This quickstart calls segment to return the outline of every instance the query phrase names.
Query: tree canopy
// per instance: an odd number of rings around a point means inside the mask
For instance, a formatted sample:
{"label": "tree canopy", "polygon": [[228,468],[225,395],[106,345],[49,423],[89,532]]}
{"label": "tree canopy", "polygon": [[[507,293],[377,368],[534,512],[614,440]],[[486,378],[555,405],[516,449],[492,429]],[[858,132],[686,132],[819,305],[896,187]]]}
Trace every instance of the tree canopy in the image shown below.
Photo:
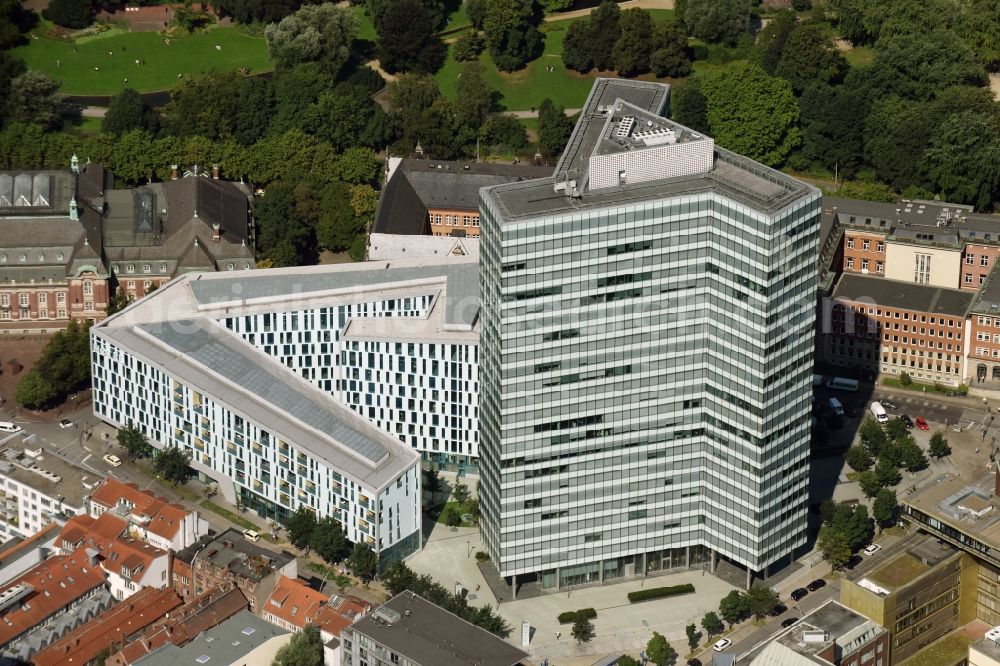
{"label": "tree canopy", "polygon": [[272,662],[272,666],[322,666],[324,662],[324,645],[320,630],[314,625],[309,623],[299,632],[293,635],[289,643],[279,649]]}
{"label": "tree canopy", "polygon": [[751,11],[751,0],[686,0],[683,10],[683,22],[692,36],[707,42],[718,42],[733,45],[748,31]]}
{"label": "tree canopy", "polygon": [[542,14],[539,6],[535,0],[485,0],[485,8],[482,27],[493,62],[500,71],[510,72],[522,68],[525,64],[539,56],[543,46],[543,38],[538,28]]}
{"label": "tree canopy", "polygon": [[399,0],[392,3],[385,9],[376,25],[378,50],[381,65],[387,72],[412,71],[434,74],[444,62],[448,51],[436,33],[440,18],[439,14],[422,0]]}
{"label": "tree canopy", "polygon": [[265,37],[271,57],[277,67],[284,68],[307,62],[320,62],[332,76],[338,74],[349,58],[351,44],[358,34],[360,26],[357,17],[348,10],[339,8],[332,4],[305,5],[294,13],[282,19],[278,24],[269,24],[265,30]]}

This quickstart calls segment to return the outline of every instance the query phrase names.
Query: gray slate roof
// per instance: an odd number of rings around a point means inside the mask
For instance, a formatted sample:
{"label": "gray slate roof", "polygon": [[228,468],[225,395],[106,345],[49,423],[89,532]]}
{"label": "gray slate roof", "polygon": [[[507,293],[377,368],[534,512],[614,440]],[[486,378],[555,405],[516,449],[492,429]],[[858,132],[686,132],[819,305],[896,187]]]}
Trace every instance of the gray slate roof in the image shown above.
{"label": "gray slate roof", "polygon": [[169,643],[134,662],[135,666],[197,666],[201,664],[212,666],[220,664],[227,665],[237,663],[265,643],[274,638],[289,635],[289,632],[254,615],[244,609],[231,618],[200,634],[197,638],[181,647]]}
{"label": "gray slate roof", "polygon": [[832,294],[832,299],[840,298],[857,302],[868,302],[882,306],[936,314],[964,317],[976,295],[976,291],[951,289],[910,283],[883,278],[844,273],[841,277]]}

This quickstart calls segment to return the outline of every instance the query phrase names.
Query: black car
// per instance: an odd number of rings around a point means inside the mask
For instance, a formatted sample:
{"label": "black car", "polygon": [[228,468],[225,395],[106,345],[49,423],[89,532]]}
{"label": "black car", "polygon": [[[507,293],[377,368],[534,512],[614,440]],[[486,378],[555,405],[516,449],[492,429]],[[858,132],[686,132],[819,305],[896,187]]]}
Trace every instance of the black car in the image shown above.
{"label": "black car", "polygon": [[787,628],[795,624],[799,621],[799,618],[793,617],[792,618],[788,618],[781,622],[781,628]]}
{"label": "black car", "polygon": [[946,393],[946,397],[963,397],[967,396],[967,392],[960,390],[953,390],[955,391],[950,391]]}
{"label": "black car", "polygon": [[777,617],[781,615],[789,609],[783,604],[779,603],[771,609],[770,614],[773,617]]}
{"label": "black car", "polygon": [[885,398],[879,400],[880,404],[887,410],[894,410],[898,408],[898,404],[895,403],[889,399]]}
{"label": "black car", "polygon": [[688,666],[702,666],[702,662],[698,659],[696,658],[692,658],[686,662]]}
{"label": "black car", "polygon": [[826,586],[826,581],[823,579],[817,579],[807,584],[807,589],[810,591],[815,591],[821,588]]}
{"label": "black car", "polygon": [[899,420],[903,421],[907,428],[908,429],[912,429],[914,426],[914,421],[909,415],[903,414],[898,417]]}
{"label": "black car", "polygon": [[808,595],[808,590],[804,588],[799,588],[791,592],[790,597],[796,602]]}

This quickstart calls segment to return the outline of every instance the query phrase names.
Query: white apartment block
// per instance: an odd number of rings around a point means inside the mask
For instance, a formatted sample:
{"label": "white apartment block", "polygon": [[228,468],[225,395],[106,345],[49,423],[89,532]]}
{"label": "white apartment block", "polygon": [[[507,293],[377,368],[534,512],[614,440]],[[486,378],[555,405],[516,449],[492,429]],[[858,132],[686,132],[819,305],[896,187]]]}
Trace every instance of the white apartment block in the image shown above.
{"label": "white apartment block", "polygon": [[28,538],[40,531],[45,525],[55,522],[64,522],[67,518],[86,513],[86,497],[102,481],[102,477],[77,466],[46,449],[26,447],[22,449],[6,448],[0,457],[0,539],[5,540],[15,536]]}
{"label": "white apartment block", "polygon": [[478,315],[478,284],[475,260],[441,266],[407,262],[263,270],[228,274],[184,275],[92,329],[95,414],[114,425],[138,424],[156,447],[176,445],[191,454],[193,468],[216,481],[231,502],[239,495],[247,507],[279,520],[302,505],[339,519],[349,540],[368,544],[384,557],[406,556],[420,547],[420,455],[459,456],[474,463],[478,389],[474,365]]}

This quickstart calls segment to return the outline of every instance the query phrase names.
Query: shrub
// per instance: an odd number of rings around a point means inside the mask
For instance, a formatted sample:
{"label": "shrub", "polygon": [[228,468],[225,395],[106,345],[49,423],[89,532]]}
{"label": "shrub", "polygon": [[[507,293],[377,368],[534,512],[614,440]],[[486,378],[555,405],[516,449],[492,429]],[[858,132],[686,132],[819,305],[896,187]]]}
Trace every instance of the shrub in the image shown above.
{"label": "shrub", "polygon": [[483,551],[477,551],[475,555],[477,562],[482,562],[487,561],[491,559],[487,553]]}
{"label": "shrub", "polygon": [[688,583],[680,585],[655,588],[644,589],[628,593],[628,598],[631,603],[639,602],[668,597],[692,593],[696,592],[693,584]]}
{"label": "shrub", "polygon": [[597,613],[595,609],[591,608],[586,608],[573,611],[568,611],[558,614],[558,620],[560,624],[573,624],[580,620],[590,620],[597,617]]}

